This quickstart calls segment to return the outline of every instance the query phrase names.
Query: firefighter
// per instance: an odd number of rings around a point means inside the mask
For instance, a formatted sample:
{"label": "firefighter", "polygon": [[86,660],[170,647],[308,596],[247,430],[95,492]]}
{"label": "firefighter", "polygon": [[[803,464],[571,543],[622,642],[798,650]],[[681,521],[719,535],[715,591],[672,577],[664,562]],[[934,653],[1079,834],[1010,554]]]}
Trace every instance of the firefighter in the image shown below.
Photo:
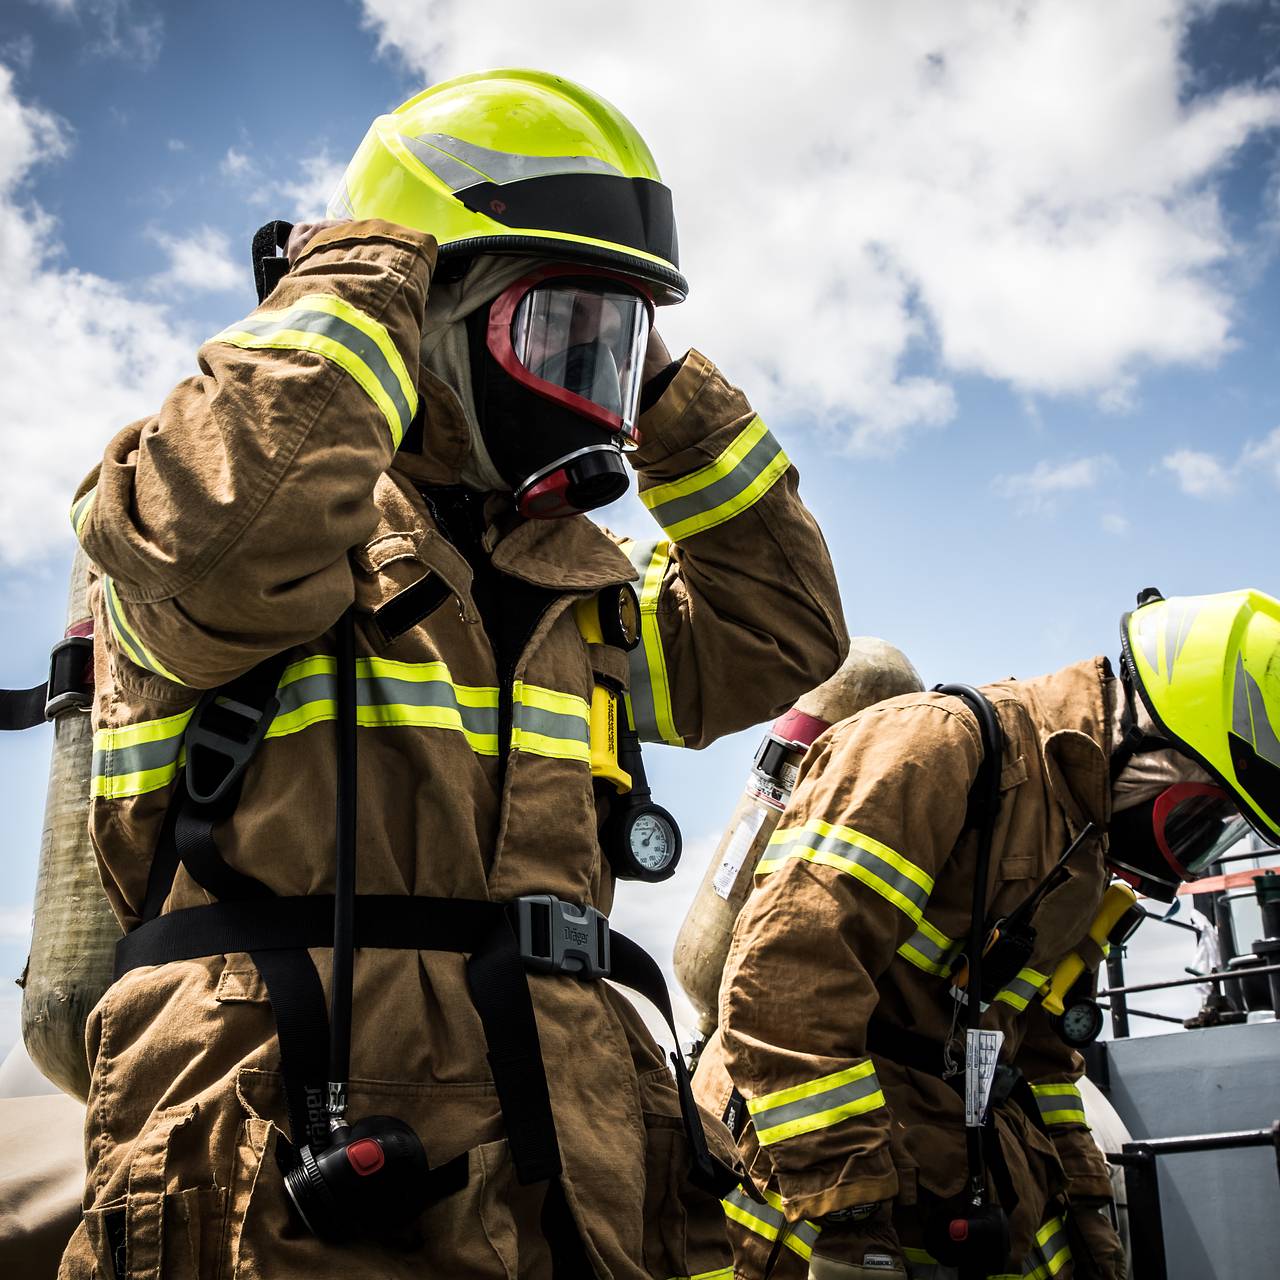
{"label": "firefighter", "polygon": [[[1065,1017],[1059,973],[1088,975],[1102,957],[1116,899],[1134,896],[1124,885],[1107,889],[1113,872],[1149,896],[1166,900],[1251,828],[1273,845],[1280,834],[1280,602],[1254,591],[1164,600],[1149,590],[1123,622],[1120,676],[1103,657],[1028,681],[1002,681],[981,691],[933,692],[894,698],[835,725],[813,744],[736,928],[721,993],[721,1026],[702,1057],[696,1080],[699,1101],[735,1127],[753,1185],[725,1199],[739,1275],[863,1280],[867,1277],[1003,1274],[1068,1277],[1074,1275],[1121,1280],[1125,1260],[1111,1221],[1108,1168],[1090,1137],[1077,1084],[1084,1064],[1071,1046],[1078,1028]],[[963,1102],[971,936],[985,948],[981,1030],[1003,1033],[988,1122],[977,1137],[991,1202],[981,1214],[965,1203],[974,1169]],[[985,815],[990,815],[984,918],[971,934]],[[1005,1232],[991,1267],[975,1268],[969,1251],[988,1227]],[[984,705],[993,711],[1003,746],[993,761],[981,723]],[[984,807],[980,777],[985,767],[999,800]]]}
{"label": "firefighter", "polygon": [[[93,563],[96,681],[92,835],[106,890],[125,929],[113,984],[90,1018],[86,1212],[62,1262],[64,1276],[667,1276],[718,1273],[730,1260],[718,1198],[734,1179],[729,1135],[682,1099],[660,1049],[605,972],[652,993],[654,966],[607,927],[616,876],[599,843],[609,799],[593,781],[590,702],[599,681],[617,691],[643,739],[694,748],[774,714],[836,668],[847,644],[831,562],[784,450],[741,393],[696,350],[673,361],[653,329],[654,307],[683,299],[669,194],[636,130],[598,95],[555,76],[513,69],[443,82],[373,123],[323,224],[294,229],[284,261],[260,254],[264,303],[201,346],[200,373],[176,386],[157,413],[120,431],[76,496],[71,519]],[[350,1073],[337,1091],[325,1065],[324,991],[337,984],[335,796],[351,786],[357,851]],[[583,515],[626,489],[629,459],[658,530],[636,542],[609,536]],[[590,600],[605,625],[589,642],[574,607]]]}

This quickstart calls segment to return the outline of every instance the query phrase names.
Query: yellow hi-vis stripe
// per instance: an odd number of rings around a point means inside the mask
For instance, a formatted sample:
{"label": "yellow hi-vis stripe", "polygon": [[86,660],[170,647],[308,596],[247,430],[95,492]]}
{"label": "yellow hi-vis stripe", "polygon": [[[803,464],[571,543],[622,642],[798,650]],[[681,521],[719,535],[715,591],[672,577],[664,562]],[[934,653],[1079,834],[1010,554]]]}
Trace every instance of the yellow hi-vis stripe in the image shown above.
{"label": "yellow hi-vis stripe", "polygon": [[1042,1121],[1046,1124],[1073,1124],[1088,1125],[1080,1089],[1074,1084],[1067,1081],[1040,1085],[1032,1084],[1031,1088],[1036,1099]]}
{"label": "yellow hi-vis stripe", "polygon": [[762,876],[776,871],[789,860],[796,859],[834,868],[858,880],[893,904],[919,926],[934,884],[932,877],[883,843],[870,836],[850,828],[832,825],[820,819],[811,819],[801,828],[781,828],[771,837],[766,855],[757,866],[756,874]]}
{"label": "yellow hi-vis stripe", "polygon": [[732,1265],[706,1272],[689,1275],[670,1277],[670,1280],[733,1280],[733,1267]]}
{"label": "yellow hi-vis stripe", "polygon": [[390,334],[382,324],[339,297],[329,294],[308,294],[283,311],[258,311],[214,336],[210,341],[251,349],[269,348],[308,351],[326,358],[349,374],[380,410],[388,423],[394,448],[398,447],[417,410],[417,388]]}
{"label": "yellow hi-vis stripe", "polygon": [[950,974],[957,942],[944,934],[923,917],[917,922],[917,931],[897,948],[897,954],[919,969],[935,976],[946,976]]}
{"label": "yellow hi-vis stripe", "polygon": [[[477,755],[496,756],[499,750],[499,690],[493,686],[467,686],[454,681],[445,662],[408,663],[375,657],[357,658],[357,724],[362,728],[412,727],[441,729],[459,733]],[[170,783],[184,763],[183,741],[192,709],[162,719],[100,730],[95,734],[91,791],[95,797],[117,799],[153,791]],[[519,681],[513,691],[512,750],[587,764],[589,759],[589,707],[583,698]],[[279,706],[265,737],[286,737],[337,716],[335,657],[315,654],[289,664],[276,690]]]}
{"label": "yellow hi-vis stripe", "polygon": [[749,1099],[747,1103],[758,1142],[765,1146],[834,1125],[886,1105],[872,1062],[868,1059],[846,1069],[800,1084]]}
{"label": "yellow hi-vis stripe", "polygon": [[70,511],[70,519],[75,536],[79,538],[93,505],[96,495],[96,485],[74,503]]}
{"label": "yellow hi-vis stripe", "polygon": [[127,658],[139,667],[161,676],[179,685],[185,685],[184,681],[167,669],[144,644],[127,618],[114,581],[108,576],[103,575],[102,581],[104,605],[111,633]]}
{"label": "yellow hi-vis stripe", "polygon": [[678,541],[716,527],[730,520],[757,502],[789,468],[790,461],[762,421],[757,416],[714,461],[690,474],[641,491],[641,499],[672,540]]}
{"label": "yellow hi-vis stripe", "polygon": [[1050,976],[1029,968],[1024,968],[993,998],[997,1001],[1005,1003],[1020,1013],[1024,1009],[1050,978]]}
{"label": "yellow hi-vis stripe", "polygon": [[775,1241],[782,1231],[784,1246],[807,1262],[821,1233],[821,1226],[806,1219],[787,1226],[780,1196],[768,1190],[761,1192],[767,1204],[761,1205],[738,1187],[721,1201],[726,1217],[771,1242]]}
{"label": "yellow hi-vis stripe", "polygon": [[626,703],[629,722],[643,740],[683,746],[683,740],[675,728],[668,672],[657,613],[664,579],[671,556],[671,545],[666,541],[639,543],[628,541],[623,548],[641,576],[640,604],[640,642],[630,654],[630,685]]}

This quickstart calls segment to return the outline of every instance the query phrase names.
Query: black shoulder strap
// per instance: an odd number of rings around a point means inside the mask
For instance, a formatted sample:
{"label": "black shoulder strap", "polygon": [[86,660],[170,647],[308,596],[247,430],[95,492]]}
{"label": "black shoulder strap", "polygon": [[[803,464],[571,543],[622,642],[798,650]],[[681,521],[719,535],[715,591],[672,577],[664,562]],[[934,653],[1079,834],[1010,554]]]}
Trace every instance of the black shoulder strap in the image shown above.
{"label": "black shoulder strap", "polygon": [[255,286],[259,303],[263,303],[289,269],[290,263],[286,257],[280,256],[285,248],[294,224],[280,220],[275,220],[262,225],[253,236],[251,252]]}

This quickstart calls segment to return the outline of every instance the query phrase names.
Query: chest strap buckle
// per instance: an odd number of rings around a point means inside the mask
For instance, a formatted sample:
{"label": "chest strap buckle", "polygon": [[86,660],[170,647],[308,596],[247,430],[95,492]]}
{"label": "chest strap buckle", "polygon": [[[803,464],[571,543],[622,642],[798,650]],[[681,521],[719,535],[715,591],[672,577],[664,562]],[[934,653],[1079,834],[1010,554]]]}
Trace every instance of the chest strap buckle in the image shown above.
{"label": "chest strap buckle", "polygon": [[521,959],[531,971],[566,974],[593,979],[607,977],[611,970],[609,921],[605,915],[591,906],[578,907],[547,894],[521,896],[511,903]]}

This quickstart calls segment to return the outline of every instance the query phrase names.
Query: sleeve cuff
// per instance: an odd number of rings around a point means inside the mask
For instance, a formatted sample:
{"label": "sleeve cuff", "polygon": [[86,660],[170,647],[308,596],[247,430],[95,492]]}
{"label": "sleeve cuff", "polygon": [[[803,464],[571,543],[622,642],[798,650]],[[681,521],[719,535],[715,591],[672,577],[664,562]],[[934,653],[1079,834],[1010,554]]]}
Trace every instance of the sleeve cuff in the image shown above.
{"label": "sleeve cuff", "polygon": [[315,255],[330,249],[343,248],[349,251],[353,247],[383,242],[422,256],[425,260],[429,271],[434,269],[438,252],[438,245],[434,236],[381,219],[367,219],[342,223],[326,229],[315,236],[293,263],[290,270],[295,271]]}
{"label": "sleeve cuff", "polygon": [[[723,379],[711,361],[695,350],[690,350],[678,364],[678,370],[651,408],[641,414],[637,424],[642,443],[631,456],[638,469],[650,466],[701,442],[709,434],[734,416],[730,415],[710,421],[699,411],[698,402],[711,381]],[[743,404],[739,414],[749,411],[742,396]]]}

